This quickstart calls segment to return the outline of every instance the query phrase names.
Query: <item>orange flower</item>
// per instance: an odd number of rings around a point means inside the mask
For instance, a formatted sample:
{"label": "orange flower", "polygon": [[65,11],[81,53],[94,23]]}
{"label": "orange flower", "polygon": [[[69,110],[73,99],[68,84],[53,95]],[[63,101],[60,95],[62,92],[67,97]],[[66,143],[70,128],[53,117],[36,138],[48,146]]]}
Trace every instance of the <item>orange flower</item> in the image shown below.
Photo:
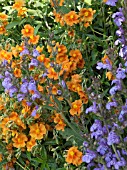
{"label": "orange flower", "polygon": [[3,158],[2,154],[0,154],[0,162],[2,162]]}
{"label": "orange flower", "polygon": [[82,100],[80,98],[79,100],[75,100],[72,104],[70,111],[69,111],[72,116],[76,115],[80,115],[81,111],[82,104]]}
{"label": "orange flower", "polygon": [[41,36],[37,35],[38,36],[31,35],[29,40],[28,43],[31,44],[37,44],[39,40],[39,37]]}
{"label": "orange flower", "polygon": [[57,123],[56,127],[55,125],[56,130],[60,130],[64,131],[64,129],[66,125],[63,120],[62,116],[60,114],[56,113],[54,119],[54,123]]}
{"label": "orange flower", "polygon": [[23,6],[25,6],[25,0],[15,0],[15,2],[12,7],[14,9],[18,10]]}
{"label": "orange flower", "polygon": [[70,81],[69,81],[65,84],[67,84],[68,89],[72,91],[77,92],[77,89],[81,88],[80,89],[82,88],[80,84],[76,82]]}
{"label": "orange flower", "polygon": [[52,94],[56,95],[57,94],[57,90],[58,90],[56,86],[53,86],[52,89]]}
{"label": "orange flower", "polygon": [[18,16],[21,16],[23,19],[26,15],[27,8],[23,7],[21,7],[18,11]]}
{"label": "orange flower", "polygon": [[41,46],[37,46],[36,50],[40,53],[43,51],[44,46],[40,47]]}
{"label": "orange flower", "polygon": [[61,64],[64,62],[68,62],[69,60],[67,55],[65,54],[58,54],[56,57],[56,63]]}
{"label": "orange flower", "polygon": [[0,34],[2,34],[6,33],[6,30],[4,26],[0,26]]}
{"label": "orange flower", "polygon": [[103,55],[105,56],[101,59],[103,63],[103,64],[107,64],[107,60],[112,66],[112,62],[107,55]]}
{"label": "orange flower", "polygon": [[36,144],[36,140],[32,138],[27,142],[26,148],[27,146],[27,151],[31,151],[32,149]]}
{"label": "orange flower", "polygon": [[14,147],[19,148],[25,147],[26,143],[25,143],[28,139],[25,134],[21,133],[19,134],[13,138],[12,139],[13,143],[14,141],[13,145]]}
{"label": "orange flower", "polygon": [[50,66],[50,59],[48,58],[44,58],[44,59],[43,63],[44,61],[44,66],[47,68],[51,67]]}
{"label": "orange flower", "polygon": [[97,11],[93,10],[91,9],[93,8],[87,8],[89,9],[85,8],[81,8],[83,9],[80,9],[80,13],[79,14],[81,18],[82,21],[88,22],[92,22],[94,13]]}
{"label": "orange flower", "polygon": [[84,23],[84,27],[86,27],[86,28],[90,26],[90,24],[91,23],[88,22]]}
{"label": "orange flower", "polygon": [[29,132],[31,137],[35,139],[42,139],[43,137],[46,133],[46,129],[44,124],[42,123],[37,123],[30,126],[30,132]]}
{"label": "orange flower", "polygon": [[88,102],[88,97],[86,93],[81,90],[79,90],[78,93],[80,97],[80,98],[84,104],[87,104]]}
{"label": "orange flower", "polygon": [[50,0],[51,5],[52,7],[57,6],[62,6],[64,1],[65,0],[60,0],[59,4],[58,5],[58,0],[55,0],[55,4],[53,0]]}
{"label": "orange flower", "polygon": [[20,78],[21,76],[21,70],[17,68],[16,69],[15,67],[14,72],[15,77]]}
{"label": "orange flower", "polygon": [[76,11],[70,11],[70,12],[64,15],[64,21],[65,21],[67,25],[72,26],[75,24],[76,24],[80,21],[78,20],[79,16],[74,12]]}
{"label": "orange flower", "polygon": [[45,54],[43,54],[37,57],[37,59],[38,61],[43,62],[44,62],[45,56]]}
{"label": "orange flower", "polygon": [[27,24],[23,27],[25,28],[21,30],[21,31],[23,35],[24,36],[28,37],[33,36],[34,32],[34,29],[31,25]]}
{"label": "orange flower", "polygon": [[58,42],[55,47],[56,48],[59,55],[62,54],[60,55],[67,53],[67,49],[66,46],[61,44],[60,46]]}
{"label": "orange flower", "polygon": [[77,166],[81,164],[82,162],[82,152],[81,152],[77,149],[78,148],[74,146],[72,147],[68,150],[66,158],[66,162],[70,164],[72,163],[72,164]]}
{"label": "orange flower", "polygon": [[70,60],[73,61],[77,62],[82,59],[82,55],[80,51],[77,49],[73,50],[72,49],[69,53],[70,57],[71,56]]}
{"label": "orange flower", "polygon": [[72,80],[72,82],[76,83],[80,83],[82,80],[81,76],[79,74],[75,74],[71,76]]}
{"label": "orange flower", "polygon": [[114,80],[115,78],[113,74],[111,73],[113,72],[108,71],[106,74],[106,78],[108,78],[108,80]]}
{"label": "orange flower", "polygon": [[6,14],[2,13],[0,13],[0,20],[5,21],[3,20],[7,20],[8,16]]}
{"label": "orange flower", "polygon": [[68,36],[73,37],[74,37],[75,33],[74,30],[70,30],[72,31],[68,31]]}
{"label": "orange flower", "polygon": [[70,73],[72,68],[71,69],[71,65],[70,62],[66,61],[62,63],[62,67],[59,74],[62,75],[64,72],[64,76],[65,74],[68,75]]}
{"label": "orange flower", "polygon": [[77,64],[75,61],[71,61],[69,62],[70,66],[70,72],[74,71],[75,69],[76,71],[77,66],[76,68]]}
{"label": "orange flower", "polygon": [[82,69],[84,66],[85,62],[83,58],[81,59],[77,62],[77,67]]}
{"label": "orange flower", "polygon": [[55,11],[53,11],[53,13],[55,17],[55,21],[60,23],[61,26],[64,26],[64,21],[63,16],[59,13],[58,13]]}
{"label": "orange flower", "polygon": [[53,69],[55,68],[50,67],[48,70],[48,76],[47,74],[48,78],[56,80],[58,79],[58,73]]}

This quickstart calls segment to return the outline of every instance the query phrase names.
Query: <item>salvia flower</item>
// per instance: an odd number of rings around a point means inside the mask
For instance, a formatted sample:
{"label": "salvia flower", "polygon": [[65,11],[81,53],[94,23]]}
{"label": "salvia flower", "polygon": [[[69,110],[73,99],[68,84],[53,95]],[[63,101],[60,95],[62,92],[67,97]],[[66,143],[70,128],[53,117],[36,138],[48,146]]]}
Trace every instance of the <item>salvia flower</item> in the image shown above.
{"label": "salvia flower", "polygon": [[[106,5],[115,6],[116,6],[116,2],[119,0],[106,0]],[[105,3],[105,0],[104,1]]]}
{"label": "salvia flower", "polygon": [[107,139],[107,143],[109,146],[113,144],[118,144],[120,141],[120,139],[118,135],[113,131],[111,131],[108,135]]}
{"label": "salvia flower", "polygon": [[[122,8],[119,8],[119,12],[114,13],[112,16],[112,18],[113,18],[115,23],[118,27],[122,25],[122,22],[126,21],[125,20],[125,18],[122,11]],[[112,1],[113,0],[111,0],[111,1]]]}
{"label": "salvia flower", "polygon": [[88,163],[90,163],[93,159],[97,157],[97,153],[91,150],[87,149],[87,151],[83,157],[82,156],[82,161]]}

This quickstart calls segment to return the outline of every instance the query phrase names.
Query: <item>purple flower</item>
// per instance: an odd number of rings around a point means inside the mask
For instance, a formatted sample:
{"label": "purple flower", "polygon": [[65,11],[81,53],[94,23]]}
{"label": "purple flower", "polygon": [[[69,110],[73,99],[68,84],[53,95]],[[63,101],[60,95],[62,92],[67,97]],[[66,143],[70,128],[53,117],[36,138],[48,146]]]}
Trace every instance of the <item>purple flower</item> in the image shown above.
{"label": "purple flower", "polygon": [[30,53],[29,51],[25,46],[24,50],[20,53],[20,56],[27,55],[31,54]]}
{"label": "purple flower", "polygon": [[117,162],[116,158],[112,158],[112,160],[107,163],[107,167],[110,168],[116,164]]}
{"label": "purple flower", "polygon": [[109,93],[112,95],[113,95],[117,92],[115,91],[119,91],[122,90],[121,80],[116,79],[112,81],[112,85],[113,84],[115,83],[116,85],[110,89]]}
{"label": "purple flower", "polygon": [[40,55],[38,51],[39,50],[34,49],[32,53],[33,57],[36,57]]}
{"label": "purple flower", "polygon": [[17,98],[19,102],[23,100],[25,98],[25,94],[19,94],[18,93]]}
{"label": "purple flower", "polygon": [[25,82],[21,85],[20,90],[22,93],[28,93],[28,88],[27,90],[28,84],[28,82]]}
{"label": "purple flower", "polygon": [[0,75],[0,79],[3,79],[4,77],[1,73]]}
{"label": "purple flower", "polygon": [[123,46],[120,50],[119,52],[119,56],[123,58],[127,55],[127,46]]}
{"label": "purple flower", "polygon": [[30,64],[29,65],[29,69],[32,65],[33,66],[37,67],[38,65],[38,60],[34,59],[32,59]]}
{"label": "purple flower", "polygon": [[38,110],[39,106],[37,106],[39,105],[35,106],[34,110],[32,111],[31,116],[34,116],[32,117],[36,116],[36,114]]}
{"label": "purple flower", "polygon": [[39,99],[41,97],[40,93],[36,91],[32,96],[31,98],[34,102],[35,99]]}
{"label": "purple flower", "polygon": [[83,157],[82,156],[82,161],[88,163],[90,163],[93,159],[97,157],[97,155],[94,151],[88,150],[87,151]]}
{"label": "purple flower", "polygon": [[116,6],[116,2],[119,0],[107,0],[106,4],[112,6]]}
{"label": "purple flower", "polygon": [[102,62],[98,62],[96,67],[98,70],[102,69],[106,69],[111,70],[112,68],[111,64],[107,61],[107,64],[103,64]]}
{"label": "purple flower", "polygon": [[91,126],[90,131],[92,132],[98,129],[102,128],[102,125],[100,120],[95,120],[95,123]]}
{"label": "purple flower", "polygon": [[118,144],[120,141],[119,135],[118,137],[117,134],[113,131],[111,131],[108,135],[107,139],[107,143],[109,146],[113,144]]}
{"label": "purple flower", "polygon": [[116,72],[117,73],[116,76],[117,79],[124,79],[126,77],[125,70],[126,69],[121,68],[121,65],[119,65],[119,67]]}
{"label": "purple flower", "polygon": [[112,106],[113,107],[117,107],[117,102],[115,101],[111,102],[108,102],[106,105],[106,109],[110,110]]}
{"label": "purple flower", "polygon": [[15,86],[11,86],[10,90],[9,88],[9,93],[10,97],[13,97],[14,93],[18,92],[18,90]]}
{"label": "purple flower", "polygon": [[36,85],[35,81],[31,80],[28,85],[28,90],[31,91],[35,92],[36,90]]}
{"label": "purple flower", "polygon": [[84,147],[88,147],[89,145],[87,141],[84,141],[83,144]]}
{"label": "purple flower", "polygon": [[57,94],[60,95],[62,94],[62,91],[61,90],[57,90]]}
{"label": "purple flower", "polygon": [[124,34],[124,31],[122,27],[120,27],[119,30],[116,31],[116,35],[120,37]]}
{"label": "purple flower", "polygon": [[97,113],[98,110],[96,102],[93,102],[93,105],[86,109],[86,113],[85,111],[86,114],[90,112]]}
{"label": "purple flower", "polygon": [[101,155],[105,155],[106,151],[108,150],[108,146],[103,144],[101,145],[99,145],[97,149],[97,153],[98,151]]}
{"label": "purple flower", "polygon": [[[121,23],[125,21],[125,18],[122,11],[122,8],[119,9],[120,12],[117,12],[112,15],[112,17],[114,20],[115,24],[119,27],[123,24]],[[114,0],[110,0],[112,1]]]}

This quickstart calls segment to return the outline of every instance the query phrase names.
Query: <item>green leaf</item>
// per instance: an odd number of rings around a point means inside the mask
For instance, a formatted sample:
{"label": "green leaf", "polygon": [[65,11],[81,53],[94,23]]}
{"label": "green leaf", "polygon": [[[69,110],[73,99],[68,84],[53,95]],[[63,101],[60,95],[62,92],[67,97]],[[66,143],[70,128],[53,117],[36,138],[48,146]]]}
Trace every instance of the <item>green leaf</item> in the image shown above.
{"label": "green leaf", "polygon": [[41,153],[42,158],[46,160],[47,160],[47,154],[46,150],[44,146],[42,146]]}
{"label": "green leaf", "polygon": [[6,29],[10,29],[17,25],[20,25],[18,24],[22,21],[18,20],[16,20],[10,23],[6,26]]}
{"label": "green leaf", "polygon": [[93,0],[84,0],[84,2],[85,2],[89,5],[91,5],[91,1]]}
{"label": "green leaf", "polygon": [[57,105],[57,106],[59,109],[59,111],[62,111],[62,105],[60,101],[54,96],[53,95],[53,99]]}
{"label": "green leaf", "polygon": [[43,105],[42,107],[45,109],[52,110],[52,111],[56,109],[55,108],[51,106]]}
{"label": "green leaf", "polygon": [[40,24],[36,26],[34,30],[34,34],[36,35],[37,34],[39,29],[40,29],[41,25],[42,24]]}
{"label": "green leaf", "polygon": [[57,8],[57,12],[61,12],[65,14],[70,12],[70,10],[64,6],[59,7]]}
{"label": "green leaf", "polygon": [[42,159],[38,158],[34,158],[31,160],[39,163],[43,163],[45,161]]}

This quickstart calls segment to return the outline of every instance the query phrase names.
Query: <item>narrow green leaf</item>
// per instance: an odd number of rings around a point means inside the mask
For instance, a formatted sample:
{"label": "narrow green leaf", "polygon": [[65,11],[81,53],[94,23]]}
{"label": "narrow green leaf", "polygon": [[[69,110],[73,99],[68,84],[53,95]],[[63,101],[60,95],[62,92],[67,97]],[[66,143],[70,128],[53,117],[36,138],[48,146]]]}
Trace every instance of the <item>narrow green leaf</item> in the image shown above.
{"label": "narrow green leaf", "polygon": [[13,21],[6,26],[6,29],[10,29],[17,25],[20,25],[18,24],[22,21],[18,20],[14,20],[16,21]]}
{"label": "narrow green leaf", "polygon": [[46,109],[51,110],[55,110],[55,108],[51,106],[43,105],[43,108]]}
{"label": "narrow green leaf", "polygon": [[40,29],[41,25],[42,24],[40,24],[36,26],[34,30],[34,34],[36,35],[37,34],[39,29]]}

